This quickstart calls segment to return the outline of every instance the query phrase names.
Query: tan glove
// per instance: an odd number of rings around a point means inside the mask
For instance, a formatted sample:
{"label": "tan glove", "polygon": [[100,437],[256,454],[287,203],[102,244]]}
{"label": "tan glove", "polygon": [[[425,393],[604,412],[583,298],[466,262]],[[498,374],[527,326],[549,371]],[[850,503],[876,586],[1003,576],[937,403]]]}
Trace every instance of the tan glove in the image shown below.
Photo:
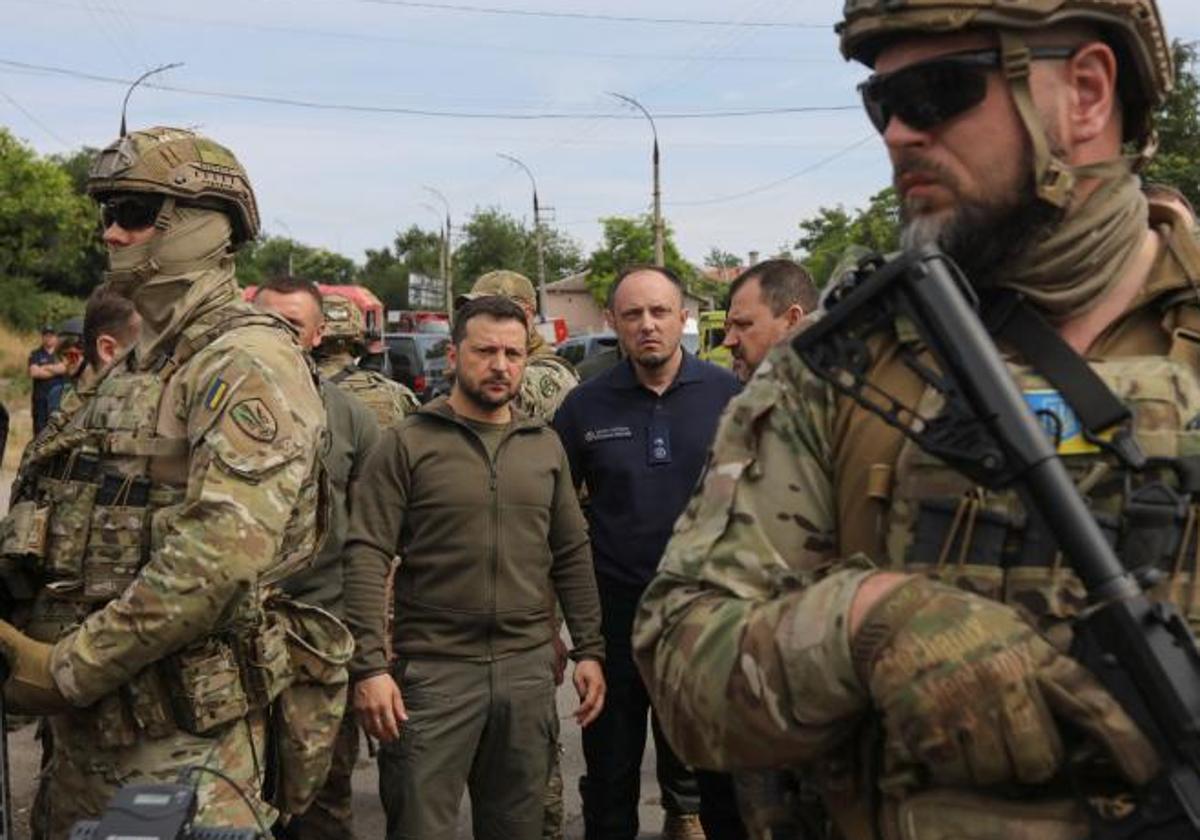
{"label": "tan glove", "polygon": [[885,723],[885,784],[902,789],[933,785],[984,786],[1008,782],[1039,783],[1055,775],[1064,760],[1064,747],[1056,717],[1077,725],[1104,746],[1133,784],[1145,783],[1158,771],[1156,752],[1120,706],[1079,663],[1058,652],[1009,606],[921,578],[912,578],[874,604],[851,643],[855,665]]}
{"label": "tan glove", "polygon": [[54,646],[30,638],[6,622],[0,620],[0,654],[7,664],[9,675],[3,686],[5,701],[9,711],[26,714],[53,714],[67,710],[73,707],[59,690],[50,672],[50,656]]}

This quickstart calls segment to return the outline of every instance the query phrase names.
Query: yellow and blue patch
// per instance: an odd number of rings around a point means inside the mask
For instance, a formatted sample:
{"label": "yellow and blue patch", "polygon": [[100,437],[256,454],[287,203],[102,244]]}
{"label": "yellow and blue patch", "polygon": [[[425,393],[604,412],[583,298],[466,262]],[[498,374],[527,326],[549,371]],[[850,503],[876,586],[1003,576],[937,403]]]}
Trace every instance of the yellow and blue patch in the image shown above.
{"label": "yellow and blue patch", "polygon": [[204,399],[204,406],[211,411],[215,411],[220,407],[228,393],[229,385],[219,376],[213,379],[206,392]]}
{"label": "yellow and blue patch", "polygon": [[1093,454],[1100,451],[1100,447],[1088,440],[1084,435],[1082,424],[1075,412],[1059,392],[1051,389],[1025,391],[1023,395],[1027,404],[1055,447],[1058,455],[1072,455]]}

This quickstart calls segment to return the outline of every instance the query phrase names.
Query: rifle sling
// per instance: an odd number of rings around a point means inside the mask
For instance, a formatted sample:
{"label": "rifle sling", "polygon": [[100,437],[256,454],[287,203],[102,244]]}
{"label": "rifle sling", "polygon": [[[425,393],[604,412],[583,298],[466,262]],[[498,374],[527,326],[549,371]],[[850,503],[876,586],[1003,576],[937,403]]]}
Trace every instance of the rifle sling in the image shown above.
{"label": "rifle sling", "polygon": [[1131,412],[1091,368],[1081,356],[1072,349],[1053,327],[1017,293],[1001,292],[987,304],[985,325],[994,336],[1016,349],[1042,377],[1057,389],[1076,414],[1089,436],[1094,437],[1131,419]]}

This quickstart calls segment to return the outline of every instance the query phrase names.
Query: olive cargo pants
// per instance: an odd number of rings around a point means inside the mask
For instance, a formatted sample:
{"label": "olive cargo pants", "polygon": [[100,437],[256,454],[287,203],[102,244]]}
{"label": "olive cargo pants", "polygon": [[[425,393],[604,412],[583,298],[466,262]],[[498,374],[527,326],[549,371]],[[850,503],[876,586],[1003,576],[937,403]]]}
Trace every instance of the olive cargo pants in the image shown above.
{"label": "olive cargo pants", "polygon": [[556,748],[556,719],[552,648],[549,644],[492,662],[470,662],[457,660],[411,659],[398,663],[393,670],[409,715],[397,741],[380,746],[380,794],[386,815],[388,840],[455,840],[459,806],[465,787],[471,796],[475,840],[540,840],[545,816],[545,800],[552,750]]}

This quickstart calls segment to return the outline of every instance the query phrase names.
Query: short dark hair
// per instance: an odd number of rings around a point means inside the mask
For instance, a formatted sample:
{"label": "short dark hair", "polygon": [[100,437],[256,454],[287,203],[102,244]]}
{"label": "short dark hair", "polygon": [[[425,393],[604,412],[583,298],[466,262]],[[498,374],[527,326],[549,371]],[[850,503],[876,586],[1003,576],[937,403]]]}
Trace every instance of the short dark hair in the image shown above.
{"label": "short dark hair", "polygon": [[606,309],[612,309],[616,294],[618,289],[625,279],[633,274],[647,271],[657,273],[672,283],[678,290],[682,299],[685,293],[683,281],[674,271],[664,266],[659,266],[651,264],[633,264],[620,271],[608,290],[605,303]]}
{"label": "short dark hair", "polygon": [[732,283],[728,293],[727,310],[734,295],[750,280],[758,278],[762,300],[776,317],[781,316],[791,305],[799,305],[806,314],[817,309],[819,295],[810,275],[802,266],[791,260],[778,258],[760,262],[742,272]]}
{"label": "short dark hair", "polygon": [[519,321],[523,327],[528,327],[524,308],[515,301],[507,297],[489,295],[465,301],[455,312],[451,335],[452,343],[458,347],[465,337],[467,323],[473,318],[479,316],[489,316],[495,319]]}
{"label": "short dark hair", "polygon": [[253,298],[254,302],[258,302],[263,292],[268,291],[278,294],[286,295],[298,293],[305,293],[311,296],[319,311],[323,313],[323,297],[316,282],[291,275],[277,275],[266,280],[263,284],[256,288]]}
{"label": "short dark hair", "polygon": [[98,352],[97,344],[100,335],[110,335],[124,346],[131,345],[136,338],[137,327],[134,320],[136,312],[133,302],[129,299],[99,286],[91,293],[86,304],[82,330],[82,351],[86,364],[94,370],[99,370],[102,364]]}

